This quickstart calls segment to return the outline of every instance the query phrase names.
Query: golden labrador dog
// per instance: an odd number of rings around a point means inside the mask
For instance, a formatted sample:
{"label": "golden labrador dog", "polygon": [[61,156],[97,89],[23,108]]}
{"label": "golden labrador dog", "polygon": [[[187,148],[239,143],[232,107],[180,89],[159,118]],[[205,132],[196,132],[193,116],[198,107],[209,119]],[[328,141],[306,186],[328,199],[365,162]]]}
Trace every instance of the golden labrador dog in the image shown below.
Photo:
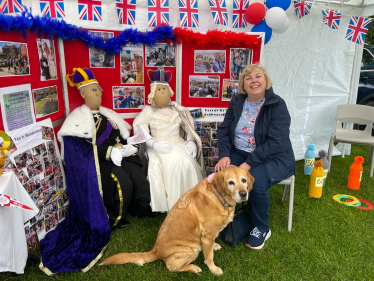
{"label": "golden labrador dog", "polygon": [[144,253],[123,253],[112,256],[105,260],[101,265],[133,263],[140,265],[162,259],[171,272],[176,272],[189,271],[194,273],[198,273],[202,271],[200,267],[191,263],[197,258],[200,251],[202,250],[205,258],[205,263],[213,274],[220,275],[223,273],[222,269],[215,265],[213,259],[213,250],[218,250],[222,247],[218,244],[214,242],[219,233],[233,218],[236,203],[248,200],[249,193],[252,189],[254,179],[248,171],[237,167],[231,166],[215,174],[213,180],[204,179],[193,188],[187,192],[177,201],[168,214],[159,231],[155,245],[151,251]]}

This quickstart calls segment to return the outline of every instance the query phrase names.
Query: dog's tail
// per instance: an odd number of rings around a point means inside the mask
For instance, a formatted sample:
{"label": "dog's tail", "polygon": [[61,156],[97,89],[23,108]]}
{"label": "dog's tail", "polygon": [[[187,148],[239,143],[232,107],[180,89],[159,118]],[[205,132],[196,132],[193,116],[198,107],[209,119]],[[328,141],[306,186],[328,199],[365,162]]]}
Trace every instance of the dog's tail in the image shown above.
{"label": "dog's tail", "polygon": [[158,260],[159,258],[156,253],[155,248],[150,251],[145,253],[125,253],[117,254],[108,258],[101,263],[100,265],[118,264],[133,263],[137,264],[137,265],[141,266],[146,263],[152,262]]}

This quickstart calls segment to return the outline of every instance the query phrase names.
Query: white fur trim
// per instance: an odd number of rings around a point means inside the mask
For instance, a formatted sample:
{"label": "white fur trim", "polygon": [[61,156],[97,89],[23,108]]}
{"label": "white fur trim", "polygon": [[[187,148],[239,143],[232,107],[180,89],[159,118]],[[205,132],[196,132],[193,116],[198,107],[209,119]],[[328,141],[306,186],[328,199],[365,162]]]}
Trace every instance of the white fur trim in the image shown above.
{"label": "white fur trim", "polygon": [[[64,160],[64,151],[63,136],[74,136],[82,138],[92,138],[93,134],[94,124],[94,119],[92,118],[92,114],[91,109],[84,104],[81,106],[75,109],[68,115],[61,128],[57,135],[58,139],[61,144],[61,155]],[[104,107],[100,107],[99,110],[102,114],[114,122],[118,127],[120,131],[122,138],[127,139],[130,135],[130,131],[132,127],[125,121],[121,118],[119,114],[109,109]]]}

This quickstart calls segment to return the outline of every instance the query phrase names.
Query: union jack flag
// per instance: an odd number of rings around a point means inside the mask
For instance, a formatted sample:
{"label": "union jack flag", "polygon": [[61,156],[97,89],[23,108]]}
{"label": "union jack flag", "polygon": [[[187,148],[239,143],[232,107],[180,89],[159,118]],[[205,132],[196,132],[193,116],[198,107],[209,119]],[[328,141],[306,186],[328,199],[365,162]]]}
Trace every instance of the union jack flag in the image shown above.
{"label": "union jack flag", "polygon": [[198,1],[196,0],[179,0],[180,21],[180,26],[183,27],[199,27],[198,10]]}
{"label": "union jack flag", "polygon": [[360,17],[352,16],[349,24],[345,38],[350,41],[355,42],[362,45],[366,36],[366,34],[371,24],[372,20],[372,19]]}
{"label": "union jack flag", "polygon": [[233,3],[233,15],[232,28],[243,28],[247,27],[247,21],[245,17],[245,12],[249,5],[249,0],[234,0]]}
{"label": "union jack flag", "polygon": [[136,9],[136,0],[116,0],[116,7],[118,19],[120,24],[122,24],[135,25]]}
{"label": "union jack flag", "polygon": [[0,0],[0,13],[7,14],[13,14],[22,12],[24,9],[22,6],[22,1],[20,0]]}
{"label": "union jack flag", "polygon": [[210,6],[213,18],[215,24],[226,25],[224,26],[228,25],[228,17],[226,5],[225,0],[208,0],[209,2],[209,6]]}
{"label": "union jack flag", "polygon": [[64,5],[63,0],[40,0],[40,9],[43,16],[49,16],[52,18],[64,18],[65,16]]}
{"label": "union jack flag", "polygon": [[294,4],[295,12],[296,14],[299,19],[309,14],[311,10],[312,4],[311,2],[303,1],[296,0],[295,2],[294,0]]}
{"label": "union jack flag", "polygon": [[83,20],[94,21],[102,21],[102,14],[101,1],[89,0],[78,0],[78,7],[79,19]]}
{"label": "union jack flag", "polygon": [[341,14],[339,11],[327,9],[322,9],[323,21],[326,25],[333,29],[338,29],[340,22]]}
{"label": "union jack flag", "polygon": [[169,24],[169,0],[148,0],[148,23],[149,27],[155,27],[162,24]]}

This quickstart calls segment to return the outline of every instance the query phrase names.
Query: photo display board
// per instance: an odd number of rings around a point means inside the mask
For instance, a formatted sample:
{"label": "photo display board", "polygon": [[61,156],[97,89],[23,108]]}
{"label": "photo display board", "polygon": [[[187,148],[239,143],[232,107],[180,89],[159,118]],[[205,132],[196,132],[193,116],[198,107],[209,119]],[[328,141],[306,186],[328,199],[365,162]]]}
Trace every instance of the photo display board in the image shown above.
{"label": "photo display board", "polygon": [[[214,45],[202,48],[187,43],[183,43],[182,48],[182,68],[181,87],[182,91],[181,96],[181,105],[187,107],[192,107],[227,108],[229,102],[235,93],[233,91],[238,82],[239,75],[242,68],[248,64],[260,62],[261,50],[262,45],[258,45],[251,49],[246,48],[242,46],[232,46],[222,49]],[[259,37],[257,35],[246,35],[251,36]],[[226,92],[229,87],[229,94]],[[233,88],[232,90],[229,85]]]}
{"label": "photo display board", "polygon": [[[28,33],[27,38],[21,35],[17,32],[11,32],[5,33],[0,30],[0,87],[10,87],[25,84],[30,84],[30,91],[26,94],[30,96],[33,104],[33,114],[37,121],[45,120],[47,118],[51,118],[52,122],[64,118],[65,112],[61,79],[60,64],[57,39],[53,37],[49,38],[31,33]],[[0,130],[4,130],[4,123],[0,121]],[[9,103],[6,108],[11,110],[12,105]],[[20,105],[13,102],[13,105]],[[18,114],[23,114],[20,110]],[[12,116],[13,119],[18,116]]]}
{"label": "photo display board", "polygon": [[[177,49],[176,45],[169,45],[161,42],[152,47],[130,43],[122,48],[121,53],[114,55],[108,55],[104,51],[88,47],[79,41],[64,42],[66,73],[71,75],[73,68],[90,68],[93,72],[100,86],[103,90],[102,106],[109,108],[119,113],[136,113],[140,112],[144,105],[147,105],[147,97],[150,92],[150,80],[147,74],[149,70],[150,78],[158,66],[164,65],[165,71],[170,71],[172,79],[169,83],[174,92],[176,89],[176,73]],[[68,92],[70,111],[83,104],[84,100],[80,95],[78,89],[68,86]],[[96,36],[101,36],[105,40],[118,35],[121,31],[99,30],[90,30]],[[175,95],[171,100],[175,100]]]}

